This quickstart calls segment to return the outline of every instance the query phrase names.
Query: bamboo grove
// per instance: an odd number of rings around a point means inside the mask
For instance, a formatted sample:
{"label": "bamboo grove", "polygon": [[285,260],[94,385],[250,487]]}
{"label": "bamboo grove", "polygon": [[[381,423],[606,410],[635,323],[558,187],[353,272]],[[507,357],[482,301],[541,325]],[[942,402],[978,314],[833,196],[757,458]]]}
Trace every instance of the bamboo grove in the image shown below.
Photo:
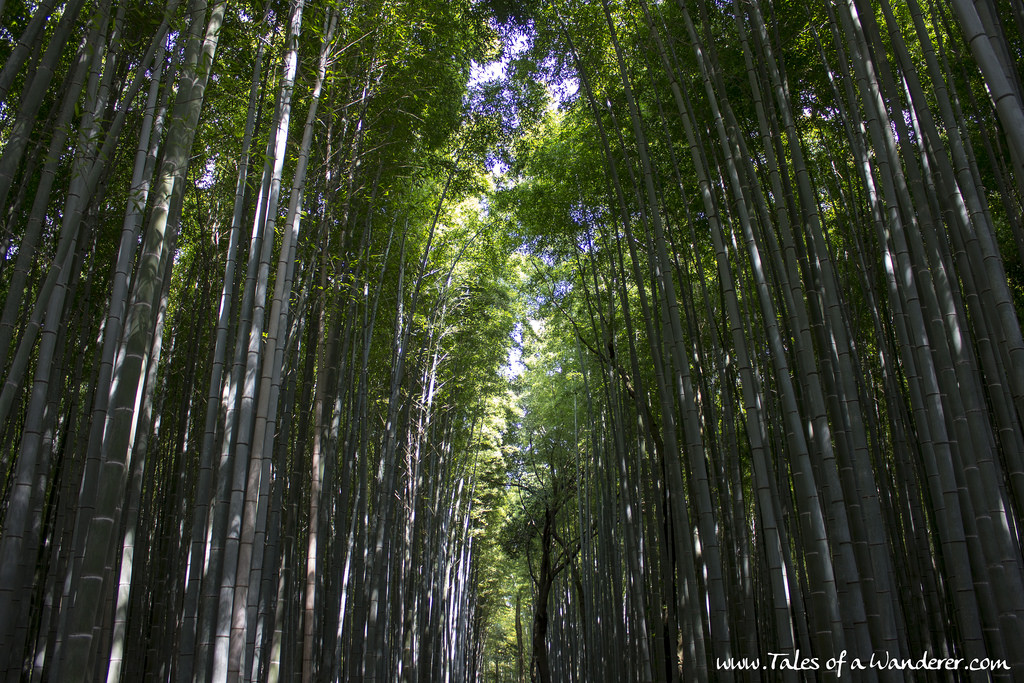
{"label": "bamboo grove", "polygon": [[[1024,344],[1019,317],[1024,297],[1024,4],[1015,0],[291,0],[0,0],[0,466],[0,675],[11,681],[596,681],[1013,680],[1024,667]],[[851,664],[878,660],[959,659],[965,666],[940,673]],[[487,81],[473,67],[499,58],[502,73]]]}
{"label": "bamboo grove", "polygon": [[[529,137],[505,204],[511,228],[553,268],[534,275],[535,296],[550,330],[531,371],[560,378],[562,421],[530,426],[529,457],[545,466],[526,479],[547,481],[542,510],[533,514],[535,555],[551,562],[530,568],[535,593],[551,596],[533,627],[548,629],[548,650],[532,649],[535,680],[992,680],[1014,680],[1022,664],[1021,452],[1021,199],[1021,4],[1016,2],[731,2],[602,2],[547,4],[533,15],[535,68],[578,92]],[[870,665],[871,659],[918,662],[924,654],[964,660],[960,672],[922,673]],[[529,392],[527,416],[551,404]]]}
{"label": "bamboo grove", "polygon": [[506,249],[484,231],[476,193],[481,185],[481,133],[462,117],[470,63],[485,60],[495,44],[483,11],[458,3],[151,2],[7,3],[3,126],[4,268],[3,528],[0,577],[0,667],[6,680],[392,680],[467,680],[477,664],[474,527],[482,514],[474,454],[495,448],[493,397],[510,342],[511,300],[502,276]]}

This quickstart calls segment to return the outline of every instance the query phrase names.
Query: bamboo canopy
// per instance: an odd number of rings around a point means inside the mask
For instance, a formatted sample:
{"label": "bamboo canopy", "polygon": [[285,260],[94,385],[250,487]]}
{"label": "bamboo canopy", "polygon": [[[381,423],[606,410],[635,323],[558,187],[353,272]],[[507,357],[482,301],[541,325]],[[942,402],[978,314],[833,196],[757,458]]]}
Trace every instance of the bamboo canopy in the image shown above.
{"label": "bamboo canopy", "polygon": [[1024,1],[1001,0],[0,0],[0,679],[15,682],[371,682],[1014,681],[1024,676],[1024,82]]}

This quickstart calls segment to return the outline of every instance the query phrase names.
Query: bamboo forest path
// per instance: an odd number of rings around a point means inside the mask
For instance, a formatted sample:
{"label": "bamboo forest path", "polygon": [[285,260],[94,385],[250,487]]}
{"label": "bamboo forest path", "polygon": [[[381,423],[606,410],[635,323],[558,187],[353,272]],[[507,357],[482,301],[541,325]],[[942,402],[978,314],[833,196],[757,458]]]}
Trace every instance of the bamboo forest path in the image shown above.
{"label": "bamboo forest path", "polygon": [[1014,681],[1024,676],[1024,344],[1020,322],[1024,298],[1024,5],[1018,0],[788,2],[765,0],[0,0],[0,679],[15,682],[365,682]]}

